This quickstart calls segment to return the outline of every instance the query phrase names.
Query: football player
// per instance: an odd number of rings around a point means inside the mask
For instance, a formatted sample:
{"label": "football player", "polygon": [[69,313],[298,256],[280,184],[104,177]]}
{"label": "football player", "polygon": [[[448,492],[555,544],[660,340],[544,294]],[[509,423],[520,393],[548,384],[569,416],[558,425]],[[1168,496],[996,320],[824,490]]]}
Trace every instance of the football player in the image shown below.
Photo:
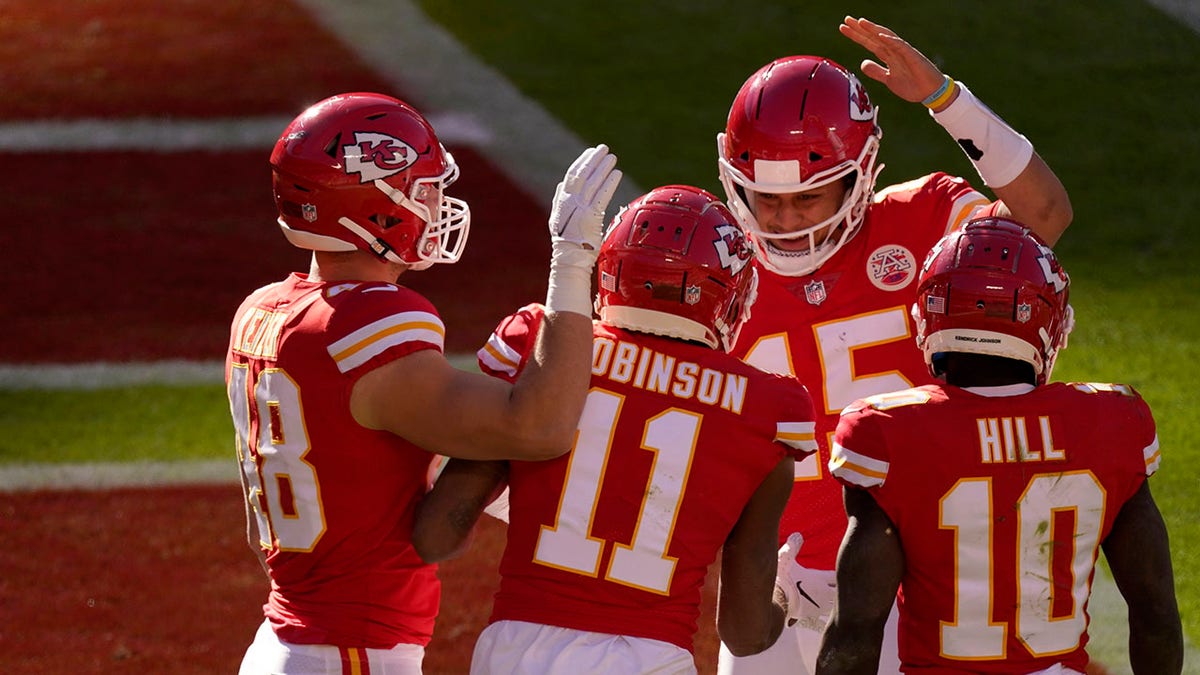
{"label": "football player", "polygon": [[829,470],[843,483],[850,525],[837,562],[838,600],[819,656],[818,674],[875,673],[884,625],[899,587],[899,652],[904,672],[1083,674],[1087,667],[1087,605],[1100,549],[1128,606],[1131,666],[1134,673],[1179,674],[1184,651],[1167,532],[1146,480],[1160,467],[1160,453],[1154,420],[1144,399],[1129,385],[1050,382],[1051,370],[1074,322],[1068,301],[1069,279],[1047,245],[1032,232],[1008,218],[975,219],[938,243],[923,265],[913,309],[920,349],[936,384],[873,396],[852,403],[840,416]]}
{"label": "football player", "polygon": [[522,377],[509,383],[453,368],[443,355],[444,327],[435,308],[419,294],[397,283],[403,272],[457,262],[466,242],[471,214],[466,203],[445,194],[459,169],[421,113],[398,99],[374,93],[348,93],[315,103],[283,130],[270,158],[279,225],[290,243],[313,252],[308,274],[297,273],[252,293],[235,313],[226,365],[226,382],[241,468],[249,541],[271,580],[264,621],[244,656],[241,673],[418,673],[438,610],[440,588],[435,567],[421,561],[410,540],[415,505],[424,491],[433,452],[455,457],[545,459],[568,451],[587,391],[591,345],[591,272],[600,242],[604,210],[621,176],[605,146],[587,149],[569,170],[556,195],[549,224],[553,250],[543,331]]}
{"label": "football player", "polygon": [[[692,649],[706,573],[722,551],[717,628],[733,652],[750,655],[772,644],[783,626],[787,597],[774,583],[778,566],[776,532],[792,483],[794,461],[816,450],[808,391],[793,378],[765,373],[726,353],[752,308],[757,277],[748,240],[719,198],[698,188],[675,185],[656,188],[623,208],[605,236],[599,258],[591,388],[571,454],[546,462],[485,463],[450,460],[419,512],[413,540],[426,561],[457,553],[486,504],[507,482],[510,522],[491,619],[474,648],[472,673],[695,673]],[[478,355],[482,370],[507,381],[520,376],[544,327],[544,308],[531,304],[502,322]]]}
{"label": "football player", "polygon": [[[824,468],[839,411],[857,398],[929,382],[908,315],[921,260],[939,238],[975,214],[1015,215],[1053,244],[1073,218],[1065,188],[1026,139],[979,101],[964,84],[949,77],[891,30],[867,20],[847,17],[839,29],[879,59],[863,61],[862,71],[905,101],[922,103],[969,156],[983,182],[1001,201],[992,202],[963,178],[938,172],[878,190],[879,113],[857,76],[826,58],[794,55],[769,62],[746,81],[733,101],[724,132],[718,135],[719,173],[730,207],[755,241],[761,284],[758,304],[733,353],[765,370],[797,376],[813,393],[821,454],[798,464],[792,498],[783,518],[780,541],[799,531],[804,542],[781,585],[792,588],[799,582],[806,599],[774,648],[743,662],[722,649],[719,667],[723,675],[757,675],[811,671],[834,594],[834,562],[846,525],[839,487]],[[894,620],[880,673],[896,673]]]}

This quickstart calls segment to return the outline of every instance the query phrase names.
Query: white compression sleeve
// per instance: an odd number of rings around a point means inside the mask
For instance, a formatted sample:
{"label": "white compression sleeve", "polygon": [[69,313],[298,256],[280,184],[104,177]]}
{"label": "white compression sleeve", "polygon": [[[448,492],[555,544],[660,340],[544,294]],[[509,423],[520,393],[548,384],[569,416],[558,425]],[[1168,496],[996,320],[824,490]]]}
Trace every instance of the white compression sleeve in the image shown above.
{"label": "white compression sleeve", "polygon": [[975,97],[971,91],[961,82],[955,82],[960,91],[958,98],[942,111],[935,113],[931,110],[930,114],[956,141],[968,156],[986,185],[993,188],[1002,187],[1012,182],[1028,165],[1033,155],[1032,143],[1006,123]]}

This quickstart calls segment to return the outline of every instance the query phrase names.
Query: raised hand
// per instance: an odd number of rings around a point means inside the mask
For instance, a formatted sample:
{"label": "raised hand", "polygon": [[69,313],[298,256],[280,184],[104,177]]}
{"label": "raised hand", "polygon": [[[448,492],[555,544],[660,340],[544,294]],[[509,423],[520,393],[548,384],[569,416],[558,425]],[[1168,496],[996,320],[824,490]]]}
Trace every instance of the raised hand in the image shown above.
{"label": "raised hand", "polygon": [[921,102],[941,87],[945,78],[941,70],[919,51],[888,28],[867,19],[847,16],[839,27],[841,33],[872,53],[878,61],[864,58],[860,66],[864,75],[885,85],[896,96],[910,102]]}
{"label": "raised hand", "polygon": [[566,311],[592,317],[591,272],[599,253],[606,209],[622,177],[622,172],[615,168],[617,159],[605,145],[601,144],[585,150],[573,163],[557,186],[548,223],[552,242],[552,254],[546,308],[552,312]]}
{"label": "raised hand", "polygon": [[552,243],[565,242],[578,245],[589,250],[599,250],[606,209],[622,177],[622,171],[615,169],[617,158],[610,153],[607,145],[601,144],[585,150],[573,163],[557,187],[549,221]]}

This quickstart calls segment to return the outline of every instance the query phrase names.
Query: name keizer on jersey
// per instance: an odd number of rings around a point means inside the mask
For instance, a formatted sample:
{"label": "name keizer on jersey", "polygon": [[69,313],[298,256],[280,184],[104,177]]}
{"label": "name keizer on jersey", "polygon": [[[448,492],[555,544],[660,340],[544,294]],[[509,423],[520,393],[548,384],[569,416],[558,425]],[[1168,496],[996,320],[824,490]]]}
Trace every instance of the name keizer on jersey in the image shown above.
{"label": "name keizer on jersey", "polygon": [[681,361],[672,356],[633,343],[602,338],[597,338],[594,343],[592,374],[638,388],[684,399],[695,399],[703,404],[717,406],[737,414],[741,413],[747,391],[748,377],[701,366],[695,362]]}

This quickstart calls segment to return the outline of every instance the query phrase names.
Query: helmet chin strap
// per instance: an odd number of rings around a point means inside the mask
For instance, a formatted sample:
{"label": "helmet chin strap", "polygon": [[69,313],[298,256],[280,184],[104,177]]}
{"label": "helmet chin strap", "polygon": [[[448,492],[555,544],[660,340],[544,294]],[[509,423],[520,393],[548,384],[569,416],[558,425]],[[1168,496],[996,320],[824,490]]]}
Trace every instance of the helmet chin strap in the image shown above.
{"label": "helmet chin strap", "polygon": [[341,217],[338,221],[340,225],[346,228],[366,242],[371,251],[383,258],[391,262],[405,264],[405,261],[395,254],[391,247],[382,240],[373,236],[371,233],[347,217]]}
{"label": "helmet chin strap", "polygon": [[412,199],[400,190],[395,188],[381,179],[376,179],[373,184],[390,199],[395,204],[411,211],[427,223],[433,222],[433,219],[428,208],[424,205]]}

